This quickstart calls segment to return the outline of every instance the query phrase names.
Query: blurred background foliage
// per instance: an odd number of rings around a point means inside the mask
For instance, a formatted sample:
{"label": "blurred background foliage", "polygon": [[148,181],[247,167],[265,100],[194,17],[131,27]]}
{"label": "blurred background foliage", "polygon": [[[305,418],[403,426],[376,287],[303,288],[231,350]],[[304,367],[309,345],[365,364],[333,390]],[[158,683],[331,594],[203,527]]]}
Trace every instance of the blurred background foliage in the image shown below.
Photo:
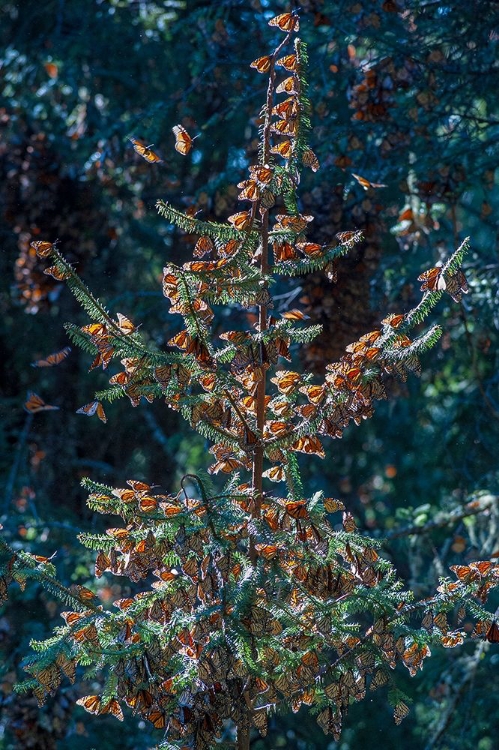
{"label": "blurred background foliage", "polygon": [[[115,485],[135,477],[174,491],[182,474],[202,469],[207,463],[204,442],[189,435],[167,407],[116,403],[108,408],[108,425],[73,414],[108,381],[104,373],[88,372],[90,357],[75,350],[57,369],[31,369],[30,362],[68,344],[63,322],[89,323],[63,285],[43,273],[44,265],[29,249],[31,239],[60,239],[62,250],[113,313],[122,312],[161,346],[177,331],[160,290],[164,260],[184,261],[193,244],[159,220],[153,205],[159,197],[208,219],[222,220],[237,209],[235,184],[257,157],[257,117],[265,95],[265,79],[249,69],[249,62],[271,50],[279,33],[267,26],[268,18],[291,8],[278,0],[24,0],[20,3],[4,1],[0,9],[0,159],[2,368],[0,374],[2,520],[9,543],[55,557],[61,579],[94,586],[92,558],[78,543],[76,533],[108,523],[89,514],[78,482],[83,475]],[[499,137],[498,76],[499,7],[490,0],[301,0],[301,36],[308,45],[312,125],[311,144],[323,166],[317,174],[302,176],[300,209],[315,216],[309,240],[324,243],[340,230],[363,229],[365,242],[339,265],[336,285],[316,274],[297,282],[280,282],[275,291],[278,306],[297,302],[325,332],[300,355],[302,368],[317,372],[388,313],[409,310],[420,292],[415,278],[471,234],[473,249],[466,266],[471,292],[461,303],[441,302],[437,312],[445,330],[438,349],[426,356],[422,378],[390,387],[390,400],[381,403],[373,420],[348,429],[341,441],[329,442],[327,460],[303,463],[309,494],[321,488],[343,500],[368,534],[388,537],[384,548],[417,596],[427,596],[449,565],[487,558],[499,549],[498,479],[498,192]],[[311,716],[274,716],[268,738],[254,740],[252,748],[351,749],[366,746],[492,750],[497,741],[497,646],[470,643],[458,651],[434,653],[420,678],[400,681],[413,700],[413,711],[401,727],[394,727],[384,694],[352,707],[349,724],[338,744],[325,738]],[[34,587],[17,592],[0,619],[0,749],[28,748],[151,747],[162,738],[128,715],[125,732],[111,717],[88,718],[73,700],[88,689],[76,683],[39,710],[34,700],[12,694],[19,663],[31,638],[42,638],[58,620],[58,606]],[[174,151],[171,127],[179,122],[198,138],[187,160]],[[131,135],[153,144],[166,163],[151,166],[137,156],[126,137]],[[28,416],[21,406],[30,388],[61,410]],[[129,593],[119,581],[100,579],[97,588],[104,604]],[[487,510],[460,518],[462,506],[478,496]],[[387,187],[364,190],[351,172]],[[219,315],[243,315],[242,310],[217,311]]]}

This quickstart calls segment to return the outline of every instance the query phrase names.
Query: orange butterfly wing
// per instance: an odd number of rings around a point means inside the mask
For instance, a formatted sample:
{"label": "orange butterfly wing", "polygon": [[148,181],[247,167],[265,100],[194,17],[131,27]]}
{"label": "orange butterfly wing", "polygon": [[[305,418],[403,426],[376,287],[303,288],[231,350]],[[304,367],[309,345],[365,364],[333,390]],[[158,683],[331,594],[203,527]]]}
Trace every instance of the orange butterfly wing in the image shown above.
{"label": "orange butterfly wing", "polygon": [[176,139],[175,148],[179,153],[183,155],[187,155],[191,148],[193,139],[181,125],[175,125],[172,129]]}

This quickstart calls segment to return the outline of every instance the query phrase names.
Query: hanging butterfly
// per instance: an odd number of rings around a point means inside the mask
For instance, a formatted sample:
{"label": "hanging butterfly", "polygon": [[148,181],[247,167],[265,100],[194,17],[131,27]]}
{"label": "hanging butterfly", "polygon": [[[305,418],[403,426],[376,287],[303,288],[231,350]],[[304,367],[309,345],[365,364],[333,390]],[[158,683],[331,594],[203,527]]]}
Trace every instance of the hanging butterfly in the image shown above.
{"label": "hanging butterfly", "polygon": [[27,400],[24,404],[24,408],[30,413],[37,413],[43,411],[55,410],[59,410],[59,407],[51,405],[46,404],[42,398],[39,395],[32,391],[29,391]]}
{"label": "hanging butterfly", "polygon": [[96,414],[102,422],[107,423],[107,418],[105,414],[104,409],[101,402],[95,400],[85,405],[77,410],[76,413],[83,414],[87,416],[92,416]]}
{"label": "hanging butterfly", "polygon": [[214,244],[210,237],[206,236],[200,236],[196,243],[193,253],[194,257],[200,258],[209,253],[214,249]]}
{"label": "hanging butterfly", "polygon": [[276,94],[282,93],[286,93],[292,95],[298,94],[299,88],[299,82],[296,76],[292,75],[282,81],[276,88]]}
{"label": "hanging butterfly", "polygon": [[71,272],[65,269],[61,270],[56,264],[45,269],[43,273],[51,276],[55,279],[59,281],[65,280],[71,276]]}
{"label": "hanging butterfly", "polygon": [[137,330],[136,326],[124,315],[121,313],[117,313],[118,322],[118,326],[122,333],[126,335],[133,333]]}
{"label": "hanging butterfly", "polygon": [[30,243],[30,248],[32,248],[40,258],[45,258],[49,256],[53,251],[55,247],[57,241],[53,243],[48,241],[37,240]]}
{"label": "hanging butterfly", "polygon": [[365,178],[357,174],[352,173],[352,175],[362,187],[366,190],[373,188],[383,188],[388,186],[383,183],[376,183],[372,182]]}
{"label": "hanging butterfly", "polygon": [[56,365],[63,361],[67,357],[71,351],[71,347],[68,346],[57,352],[51,354],[44,358],[37,360],[30,365],[33,367],[51,367]]}
{"label": "hanging butterfly", "polygon": [[280,156],[285,159],[289,159],[293,151],[293,146],[291,141],[285,140],[279,144],[270,148],[270,153],[276,154]]}
{"label": "hanging butterfly", "polygon": [[136,152],[141,156],[149,163],[162,163],[163,159],[155,152],[151,148],[152,144],[149,146],[147,146],[139,140],[133,137],[129,137],[128,139],[132,144]]}
{"label": "hanging butterfly", "polygon": [[282,67],[291,72],[295,71],[297,68],[297,58],[296,54],[290,54],[276,61],[276,65]]}
{"label": "hanging butterfly", "polygon": [[227,221],[233,225],[236,230],[242,231],[248,228],[252,224],[251,213],[248,211],[244,212],[240,212],[232,215],[227,218]]}
{"label": "hanging butterfly", "polygon": [[320,164],[318,159],[315,153],[309,148],[304,150],[302,157],[302,162],[304,166],[311,168],[313,172],[317,172],[320,168]]}
{"label": "hanging butterfly", "polygon": [[176,139],[175,143],[175,147],[176,151],[183,155],[187,155],[191,149],[193,140],[194,140],[180,124],[173,127],[172,130],[174,134]]}
{"label": "hanging butterfly", "polygon": [[495,619],[491,624],[487,632],[485,637],[488,642],[493,643],[499,643],[499,627]]}
{"label": "hanging butterfly", "polygon": [[421,286],[421,291],[444,291],[447,287],[446,280],[445,280],[442,267],[436,267],[428,270],[418,276],[418,280],[423,282]]}
{"label": "hanging butterfly", "polygon": [[271,54],[270,56],[265,56],[255,59],[250,65],[251,68],[255,68],[259,73],[265,73],[269,71],[271,66],[272,58]]}

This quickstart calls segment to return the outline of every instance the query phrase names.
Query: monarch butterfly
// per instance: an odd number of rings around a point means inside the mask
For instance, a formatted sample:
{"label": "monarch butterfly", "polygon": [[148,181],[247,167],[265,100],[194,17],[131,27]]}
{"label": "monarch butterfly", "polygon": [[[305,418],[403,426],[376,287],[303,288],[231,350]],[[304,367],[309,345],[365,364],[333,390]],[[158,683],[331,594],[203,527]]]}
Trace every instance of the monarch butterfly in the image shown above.
{"label": "monarch butterfly", "polygon": [[136,152],[141,156],[149,163],[160,163],[163,161],[158,154],[151,150],[150,146],[147,146],[139,140],[133,137],[129,137],[128,139],[132,144]]}
{"label": "monarch butterfly", "polygon": [[289,229],[294,232],[299,233],[305,230],[308,223],[313,221],[314,216],[297,214],[296,216],[282,215],[277,215],[276,220],[279,226],[286,229]]}
{"label": "monarch butterfly", "polygon": [[260,191],[257,182],[254,180],[246,180],[237,184],[237,186],[241,191],[238,196],[239,200],[248,200],[253,202],[258,200],[260,196]]}
{"label": "monarch butterfly", "polygon": [[300,388],[300,392],[304,393],[307,397],[311,404],[316,405],[320,404],[323,399],[325,395],[326,390],[324,386],[316,385],[309,386],[304,386]]}
{"label": "monarch butterfly", "polygon": [[377,669],[374,674],[371,681],[370,688],[373,691],[387,684],[389,680],[388,674],[382,669]]}
{"label": "monarch butterfly", "polygon": [[436,267],[426,271],[418,277],[418,280],[423,282],[421,286],[421,291],[444,291],[447,287],[446,281],[443,274],[443,267]]}
{"label": "monarch butterfly", "polygon": [[307,242],[297,243],[296,248],[305,255],[311,257],[318,257],[323,254],[323,248],[320,244]]}
{"label": "monarch butterfly", "polygon": [[71,276],[71,272],[68,270],[62,270],[55,265],[45,268],[43,274],[52,276],[55,279],[59,281],[63,281]]}
{"label": "monarch butterfly", "polygon": [[40,258],[45,258],[49,256],[53,251],[55,247],[56,242],[53,243],[48,241],[38,240],[30,242],[30,248],[32,248]]}
{"label": "monarch butterfly", "polygon": [[118,322],[118,326],[120,330],[121,330],[123,334],[128,335],[136,331],[136,327],[127,317],[120,313],[117,313]]}
{"label": "monarch butterfly", "polygon": [[286,135],[295,136],[297,129],[297,121],[294,119],[287,120],[285,119],[281,119],[271,125],[271,132],[277,133],[282,135]]}
{"label": "monarch butterfly", "polygon": [[78,409],[75,413],[84,414],[87,416],[92,416],[96,414],[102,422],[106,423],[107,419],[101,402],[95,400]]}
{"label": "monarch butterfly", "polygon": [[264,73],[268,72],[271,66],[272,56],[265,56],[255,59],[250,65],[251,68],[255,68],[259,73]]}
{"label": "monarch butterfly", "polygon": [[299,31],[299,20],[298,16],[294,13],[283,13],[271,19],[268,23],[268,25],[273,26],[277,26],[281,30],[285,32],[295,31]]}
{"label": "monarch butterfly", "polygon": [[320,165],[319,161],[316,155],[311,149],[307,148],[302,155],[302,162],[304,166],[311,168],[313,172],[319,171]]}
{"label": "monarch butterfly", "polygon": [[449,275],[446,280],[447,284],[447,291],[454,301],[458,302],[462,299],[462,295],[468,293],[469,291],[468,283],[464,274],[459,268],[454,275]]}
{"label": "monarch butterfly", "polygon": [[291,450],[298,452],[303,452],[309,454],[314,454],[324,458],[325,455],[324,450],[320,441],[317,437],[306,435],[297,440],[297,441],[290,446]]}
{"label": "monarch butterfly", "polygon": [[296,54],[290,54],[286,56],[277,60],[276,65],[282,67],[291,72],[295,71],[297,67],[297,58]]}
{"label": "monarch butterfly", "polygon": [[285,504],[286,511],[292,518],[297,519],[301,519],[308,518],[307,504],[307,500],[302,500],[298,501],[292,501]]}
{"label": "monarch butterfly", "polygon": [[[404,314],[391,314],[381,321],[382,325],[387,325],[395,329],[399,327],[403,323],[405,316]],[[360,340],[365,340],[362,336]]]}
{"label": "monarch butterfly", "polygon": [[371,182],[367,179],[357,174],[352,173],[352,175],[362,187],[366,190],[373,188],[383,188],[388,186],[383,183],[377,183]]}
{"label": "monarch butterfly", "polygon": [[296,391],[301,376],[298,373],[289,371],[277,371],[275,377],[270,380],[277,385],[279,392],[288,395]]}
{"label": "monarch butterfly", "polygon": [[92,338],[105,336],[108,333],[105,325],[101,323],[94,323],[82,327],[81,331],[91,336]]}
{"label": "monarch butterfly", "polygon": [[394,712],[394,716],[395,722],[398,726],[402,721],[409,713],[409,709],[407,705],[403,702],[399,702],[395,707]]}
{"label": "monarch butterfly", "polygon": [[51,367],[56,365],[63,361],[67,357],[71,351],[71,347],[68,346],[57,352],[51,354],[44,358],[37,360],[30,365],[33,367]]}
{"label": "monarch butterfly", "polygon": [[160,711],[154,711],[149,713],[146,717],[153,725],[157,729],[164,729],[166,726],[166,717],[164,713]]}
{"label": "monarch butterfly", "polygon": [[[281,465],[271,467],[271,468],[263,472],[263,476],[267,477],[271,481],[276,482],[280,482],[285,480],[286,476],[284,467]],[[256,547],[258,551],[258,544]]]}
{"label": "monarch butterfly", "polygon": [[240,212],[235,214],[228,217],[227,221],[233,225],[236,230],[240,231],[244,230],[250,226],[251,222],[251,216],[250,212]]}
{"label": "monarch butterfly", "polygon": [[210,237],[206,236],[201,236],[197,241],[194,250],[193,255],[198,258],[200,258],[212,251],[214,248],[213,242]]}
{"label": "monarch butterfly", "polygon": [[191,149],[193,140],[194,140],[180,124],[173,127],[172,130],[174,134],[176,139],[175,143],[175,147],[176,151],[183,155],[187,155]]}
{"label": "monarch butterfly", "polygon": [[270,153],[276,154],[280,156],[285,159],[288,159],[291,155],[293,151],[293,146],[291,141],[287,140],[277,145],[270,148]]}
{"label": "monarch butterfly", "polygon": [[230,239],[225,245],[221,246],[218,250],[218,254],[223,258],[228,258],[232,256],[240,247],[240,242],[235,239]]}
{"label": "monarch butterfly", "polygon": [[295,250],[292,245],[286,242],[275,242],[272,247],[275,261],[279,262],[298,259],[299,257],[298,253]]}
{"label": "monarch butterfly", "polygon": [[499,627],[496,621],[493,621],[488,629],[485,637],[488,642],[493,643],[499,643]]}
{"label": "monarch butterfly", "polygon": [[249,167],[250,173],[254,179],[264,185],[268,185],[271,181],[273,177],[273,170],[266,165],[253,165]]}
{"label": "monarch butterfly", "polygon": [[294,95],[298,94],[299,86],[298,78],[294,75],[292,75],[282,81],[276,88],[276,94],[283,93]]}
{"label": "monarch butterfly", "polygon": [[309,316],[297,309],[293,309],[288,311],[281,314],[283,318],[294,321],[299,320],[306,320]]}
{"label": "monarch butterfly", "polygon": [[357,230],[351,230],[347,231],[337,232],[335,236],[341,244],[347,244],[356,241],[360,240],[362,237],[362,232]]}
{"label": "monarch butterfly", "polygon": [[[290,96],[282,102],[274,106],[271,112],[272,115],[276,115],[287,118],[292,117],[296,115],[298,111],[298,105],[295,96]],[[312,153],[310,149],[306,149]]]}
{"label": "monarch butterfly", "polygon": [[326,512],[331,513],[336,512],[340,510],[344,510],[345,508],[344,504],[340,501],[332,498],[325,498],[323,502]]}
{"label": "monarch butterfly", "polygon": [[51,405],[46,404],[40,396],[33,391],[29,391],[27,400],[24,405],[24,408],[30,413],[37,413],[43,411],[55,410],[59,410],[59,407]]}

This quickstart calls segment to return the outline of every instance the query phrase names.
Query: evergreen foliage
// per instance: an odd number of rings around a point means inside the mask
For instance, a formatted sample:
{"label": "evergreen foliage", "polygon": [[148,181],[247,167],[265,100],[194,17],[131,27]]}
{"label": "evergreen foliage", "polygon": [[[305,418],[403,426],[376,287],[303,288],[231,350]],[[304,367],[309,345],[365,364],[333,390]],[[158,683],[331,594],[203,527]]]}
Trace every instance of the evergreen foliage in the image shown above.
{"label": "evergreen foliage", "polygon": [[[461,267],[467,241],[445,263],[422,274],[423,299],[405,315],[389,314],[378,328],[352,342],[339,362],[329,364],[321,381],[284,368],[300,345],[314,339],[320,329],[304,325],[301,311],[272,315],[272,277],[322,271],[335,278],[335,261],[361,239],[359,231],[348,232],[323,245],[306,241],[310,217],[299,212],[298,183],[303,166],[317,167],[306,142],[309,121],[305,74],[306,51],[302,42],[294,45],[288,110],[278,111],[275,65],[298,25],[296,16],[285,14],[283,43],[269,56],[269,95],[261,114],[260,161],[238,187],[251,208],[229,218],[229,224],[199,221],[160,201],[160,214],[185,233],[199,235],[193,259],[181,266],[169,262],[164,271],[163,291],[186,328],[168,342],[182,354],[157,348],[123,315],[112,316],[91,293],[54,244],[46,251],[56,278],[64,278],[90,317],[90,325],[68,328],[73,341],[95,355],[94,366],[106,369],[111,359],[121,360],[124,368],[85,410],[106,420],[101,401],[127,396],[133,405],[162,398],[199,433],[213,442],[211,474],[228,474],[228,485],[219,493],[204,476],[185,476],[178,494],[167,494],[134,479],[123,490],[88,482],[90,508],[97,513],[118,515],[124,525],[101,534],[81,534],[81,542],[97,553],[96,574],[111,573],[144,585],[144,590],[104,610],[88,589],[68,590],[55,579],[53,566],[4,546],[3,585],[35,579],[72,609],[63,616],[67,624],[46,641],[33,644],[35,652],[24,664],[32,677],[20,690],[34,689],[38,699],[57,690],[64,677],[74,680],[77,663],[87,668],[88,677],[107,669],[103,692],[79,700],[88,711],[123,718],[122,703],[167,733],[163,747],[209,747],[225,731],[224,720],[230,718],[237,729],[238,747],[246,747],[252,725],[264,736],[268,717],[278,704],[296,710],[310,704],[322,729],[338,738],[349,704],[385,684],[397,724],[407,713],[406,698],[393,682],[391,669],[399,662],[415,675],[435,642],[451,648],[464,642],[460,623],[466,611],[476,620],[475,638],[494,638],[493,618],[482,606],[498,576],[498,567],[486,561],[455,567],[456,581],[443,577],[433,597],[420,602],[397,580],[393,567],[379,555],[379,544],[357,531],[352,515],[337,501],[318,493],[306,499],[296,453],[324,456],[321,437],[339,438],[348,424],[372,417],[374,401],[385,398],[385,377],[393,375],[405,381],[410,373],[420,373],[419,356],[435,344],[441,331],[436,325],[410,339],[409,334],[424,322],[445,291],[458,301],[467,288]],[[239,331],[214,331],[212,305],[229,305],[258,313],[258,324]],[[285,485],[281,493],[271,491],[265,479]],[[344,511],[341,531],[335,525],[339,511]],[[235,472],[251,474],[243,484]]]}

